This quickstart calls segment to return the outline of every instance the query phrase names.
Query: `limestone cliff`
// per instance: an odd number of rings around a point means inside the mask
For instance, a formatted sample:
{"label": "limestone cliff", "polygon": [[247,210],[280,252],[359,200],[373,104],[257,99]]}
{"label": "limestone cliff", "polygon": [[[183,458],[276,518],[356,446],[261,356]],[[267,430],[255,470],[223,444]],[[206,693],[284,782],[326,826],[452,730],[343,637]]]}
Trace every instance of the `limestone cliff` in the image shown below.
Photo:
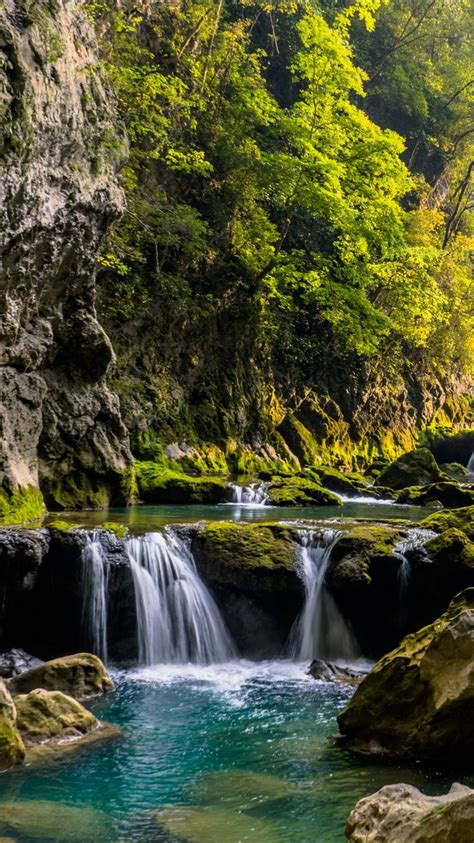
{"label": "limestone cliff", "polygon": [[2,193],[0,224],[4,257],[0,277],[0,506],[0,515],[15,520],[15,508],[23,517],[36,515],[41,508],[40,488],[48,506],[92,506],[124,498],[130,461],[126,429],[121,420],[117,397],[108,390],[104,379],[115,356],[108,338],[97,319],[95,305],[95,263],[102,237],[123,209],[123,197],[115,175],[126,150],[126,139],[118,128],[112,101],[99,73],[93,32],[78,3],[55,0],[40,2],[6,0],[0,11],[0,45],[3,53],[0,74],[0,103],[2,115],[1,173]]}

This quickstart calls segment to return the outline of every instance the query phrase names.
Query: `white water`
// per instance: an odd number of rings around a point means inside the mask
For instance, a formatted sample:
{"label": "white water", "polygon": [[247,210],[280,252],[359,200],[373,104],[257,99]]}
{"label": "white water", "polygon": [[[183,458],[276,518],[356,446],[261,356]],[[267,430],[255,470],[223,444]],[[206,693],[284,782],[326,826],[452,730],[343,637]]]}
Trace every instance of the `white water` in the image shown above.
{"label": "white water", "polygon": [[169,530],[166,534],[151,533],[127,542],[135,589],[139,658],[140,664],[151,665],[162,663],[175,664],[206,664],[224,662],[235,656],[234,647],[214,601],[198,574],[193,557],[185,542]]}
{"label": "white water", "polygon": [[393,550],[393,555],[400,559],[400,566],[398,572],[399,598],[399,607],[402,614],[408,613],[408,600],[409,586],[411,575],[411,564],[406,555],[409,551],[422,546],[425,542],[434,537],[436,533],[428,529],[418,528],[414,528],[407,531],[407,536],[396,544]]}
{"label": "white water", "polygon": [[336,492],[331,492],[334,494],[344,503],[363,504],[368,504],[400,506],[407,506],[403,504],[398,504],[391,498],[384,499],[375,498],[367,495],[347,495]]}
{"label": "white water", "polygon": [[296,660],[310,661],[316,658],[332,662],[353,662],[362,655],[349,623],[342,615],[334,599],[325,585],[325,577],[332,550],[343,533],[332,530],[318,532],[311,530],[298,530],[297,534],[300,547],[297,560],[297,568],[305,587],[305,604],[291,631],[289,646],[291,656]]}
{"label": "white water", "polygon": [[81,556],[82,564],[82,629],[87,642],[87,648],[107,663],[107,596],[108,564],[105,552],[95,532],[87,536],[87,542]]}
{"label": "white water", "polygon": [[252,483],[248,485],[242,485],[230,483],[228,487],[230,491],[231,498],[230,503],[241,505],[263,506],[267,505],[269,498],[266,483],[260,483]]}

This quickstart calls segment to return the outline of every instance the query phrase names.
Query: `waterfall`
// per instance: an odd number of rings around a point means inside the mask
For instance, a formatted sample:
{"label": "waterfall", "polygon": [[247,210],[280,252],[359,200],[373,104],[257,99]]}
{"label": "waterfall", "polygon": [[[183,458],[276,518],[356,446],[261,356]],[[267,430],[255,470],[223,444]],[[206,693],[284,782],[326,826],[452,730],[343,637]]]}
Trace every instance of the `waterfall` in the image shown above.
{"label": "waterfall", "polygon": [[213,599],[199,576],[192,554],[185,542],[169,530],[166,534],[152,533],[127,541],[127,547],[134,580],[137,621],[139,660],[141,664],[174,663],[191,663],[206,664],[226,661],[236,655],[232,642]]}
{"label": "waterfall", "polygon": [[107,592],[108,570],[107,557],[96,533],[94,532],[87,536],[87,542],[81,555],[82,569],[82,630],[87,642],[87,648],[105,662],[107,661]]}
{"label": "waterfall", "polygon": [[467,470],[469,475],[474,476],[474,452],[473,452],[470,457],[467,464]]}
{"label": "waterfall", "polygon": [[231,503],[242,505],[247,505],[262,506],[267,504],[269,497],[266,483],[260,482],[262,483],[252,483],[248,485],[241,485],[232,483],[228,486],[231,496]]}
{"label": "waterfall", "polygon": [[332,530],[325,530],[321,532],[310,530],[298,530],[297,535],[300,546],[297,556],[297,570],[304,583],[305,591],[305,604],[290,633],[290,654],[296,660],[312,660],[316,658],[328,661],[354,661],[360,657],[361,653],[349,622],[345,620],[336,603],[325,584],[325,577],[332,550],[343,533]]}
{"label": "waterfall", "polygon": [[408,530],[406,537],[398,542],[393,549],[393,555],[400,560],[400,565],[397,576],[398,582],[398,600],[400,619],[401,624],[405,623],[410,614],[409,595],[409,589],[411,574],[411,564],[409,559],[406,554],[414,549],[422,546],[425,542],[437,534],[429,529],[417,528]]}

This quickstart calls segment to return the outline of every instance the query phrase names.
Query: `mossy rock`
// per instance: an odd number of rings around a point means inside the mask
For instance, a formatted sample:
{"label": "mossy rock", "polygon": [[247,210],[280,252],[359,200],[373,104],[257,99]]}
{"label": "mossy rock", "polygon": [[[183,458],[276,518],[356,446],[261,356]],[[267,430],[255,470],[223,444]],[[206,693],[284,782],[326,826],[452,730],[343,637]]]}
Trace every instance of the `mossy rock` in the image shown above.
{"label": "mossy rock", "polygon": [[25,748],[16,724],[16,708],[9,691],[4,681],[0,679],[0,772],[22,762],[25,756]]}
{"label": "mossy rock", "polygon": [[269,503],[273,505],[285,507],[287,506],[296,507],[319,506],[340,506],[341,502],[340,498],[330,492],[317,483],[302,476],[295,476],[290,478],[273,478],[268,488]]}
{"label": "mossy rock", "polygon": [[[351,473],[346,475],[334,468],[333,467],[315,467],[320,485],[329,490],[340,494],[357,496],[362,492],[367,493],[367,482],[361,476],[356,473]],[[375,491],[372,496],[376,497]]]}
{"label": "mossy rock", "polygon": [[114,690],[114,685],[101,660],[95,655],[88,653],[80,653],[55,659],[26,671],[8,681],[8,687],[12,694],[27,694],[31,691],[40,688],[52,691],[60,691],[73,697],[78,700],[84,700]]}
{"label": "mossy rock", "polygon": [[136,466],[137,478],[140,497],[145,503],[152,504],[214,504],[226,501],[228,497],[225,481],[218,477],[193,477],[164,469],[159,465],[149,462],[138,462]]}
{"label": "mossy rock", "polygon": [[[472,569],[474,575],[474,544],[465,533],[455,528],[452,528],[445,531],[441,534],[430,540],[425,545],[425,550],[432,561],[438,564],[444,564],[453,567],[455,563]],[[470,585],[474,586],[474,581]]]}
{"label": "mossy rock", "polygon": [[5,489],[0,489],[0,524],[8,525],[30,523],[42,519],[46,510],[42,494],[38,489],[31,486],[26,487],[18,487],[10,492]]}
{"label": "mossy rock", "polygon": [[114,534],[118,538],[122,539],[126,538],[128,533],[128,529],[126,525],[121,524],[114,522],[104,522],[101,528],[105,530]]}
{"label": "mossy rock", "polygon": [[421,486],[416,486],[405,488],[397,493],[396,498],[398,503],[417,505],[424,506],[437,501],[445,508],[457,508],[474,504],[474,492],[469,489],[460,487],[454,482],[447,481]]}
{"label": "mossy rock", "polygon": [[154,815],[154,820],[167,838],[184,843],[209,843],[213,841],[220,843],[236,843],[236,841],[252,841],[252,843],[276,843],[280,838],[278,827],[272,821],[238,811],[232,811],[213,806],[198,807],[188,806],[175,806],[158,811]]}
{"label": "mossy rock", "polygon": [[339,728],[352,748],[363,753],[378,753],[460,763],[472,761],[474,750],[474,633],[474,589],[468,589],[453,600],[448,609],[438,620],[414,634],[405,637],[399,646],[379,660],[357,689],[347,707],[338,717]]}
{"label": "mossy rock", "polygon": [[47,691],[43,689],[36,689],[25,695],[19,695],[15,697],[15,703],[17,714],[17,726],[25,745],[82,737],[98,726],[98,722],[94,715],[73,698],[59,691]]}
{"label": "mossy rock", "polygon": [[272,591],[299,590],[300,585],[295,569],[296,545],[291,536],[291,531],[277,525],[268,526],[215,522],[207,525],[205,529],[198,533],[193,540],[193,551],[199,567],[208,582],[215,584],[231,585],[247,591]]}
{"label": "mossy rock", "polygon": [[440,532],[454,528],[462,531],[470,538],[474,541],[474,506],[468,506],[446,512],[439,512],[431,514],[421,522],[420,526]]}
{"label": "mossy rock", "polygon": [[440,468],[443,473],[447,476],[447,478],[453,481],[462,483],[468,481],[468,472],[466,467],[459,463],[453,462],[451,463],[444,463],[440,464]]}
{"label": "mossy rock", "polygon": [[401,456],[382,470],[375,480],[375,486],[383,486],[396,490],[412,486],[421,486],[442,481],[442,473],[431,451],[425,448],[419,448]]}

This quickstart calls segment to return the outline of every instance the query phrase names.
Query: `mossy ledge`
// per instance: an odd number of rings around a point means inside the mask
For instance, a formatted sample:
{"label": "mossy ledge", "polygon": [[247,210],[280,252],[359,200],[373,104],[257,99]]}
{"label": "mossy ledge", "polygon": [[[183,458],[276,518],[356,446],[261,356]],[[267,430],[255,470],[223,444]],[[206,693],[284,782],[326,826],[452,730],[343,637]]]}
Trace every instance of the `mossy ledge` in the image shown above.
{"label": "mossy ledge", "polygon": [[10,493],[0,489],[0,524],[9,525],[17,525],[35,522],[40,520],[46,512],[44,501],[40,490],[31,486],[26,487],[18,487]]}

